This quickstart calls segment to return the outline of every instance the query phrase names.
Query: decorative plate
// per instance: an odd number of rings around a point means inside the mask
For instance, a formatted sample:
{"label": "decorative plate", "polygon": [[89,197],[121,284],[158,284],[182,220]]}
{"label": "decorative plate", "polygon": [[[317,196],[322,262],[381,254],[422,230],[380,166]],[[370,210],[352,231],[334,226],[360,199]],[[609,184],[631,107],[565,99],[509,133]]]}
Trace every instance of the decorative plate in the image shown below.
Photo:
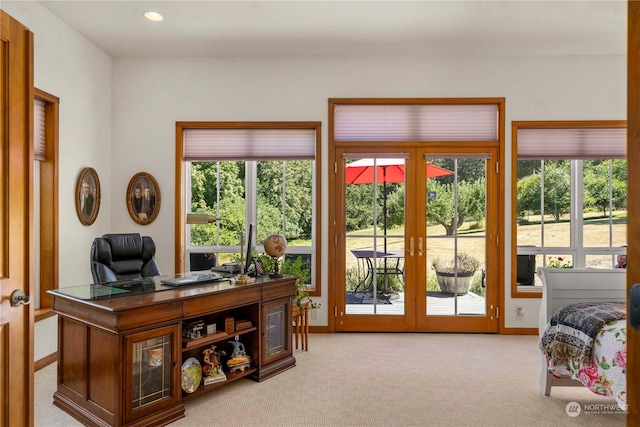
{"label": "decorative plate", "polygon": [[199,386],[202,379],[202,370],[200,362],[195,357],[190,357],[184,362],[182,366],[181,383],[182,388],[185,392],[190,393],[194,392]]}

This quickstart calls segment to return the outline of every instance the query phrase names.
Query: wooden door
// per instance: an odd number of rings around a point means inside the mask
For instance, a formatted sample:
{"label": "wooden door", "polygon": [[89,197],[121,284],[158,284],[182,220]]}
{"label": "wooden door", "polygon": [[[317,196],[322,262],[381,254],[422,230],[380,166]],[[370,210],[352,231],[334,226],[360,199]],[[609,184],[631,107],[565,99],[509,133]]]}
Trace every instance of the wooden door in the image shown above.
{"label": "wooden door", "polygon": [[[455,149],[444,147],[421,150],[418,157],[424,163],[417,169],[424,171],[424,165],[442,165],[451,174],[434,177],[429,173],[428,167],[421,175],[416,193],[419,197],[416,211],[418,252],[414,258],[417,281],[420,285],[416,294],[417,332],[471,332],[498,333],[498,303],[500,299],[499,274],[502,256],[498,236],[504,223],[503,216],[499,213],[504,211],[499,202],[500,196],[499,151],[497,147],[482,146],[478,145]],[[474,208],[468,208],[470,196],[474,201]],[[459,213],[451,216],[443,215],[442,212]]]}
{"label": "wooden door", "polygon": [[4,12],[0,10],[0,63],[0,272],[0,289],[1,293],[0,316],[0,417],[0,426],[34,425],[33,388],[33,305],[11,305],[10,300],[12,293],[21,289],[27,297],[33,293],[32,263],[33,255],[33,202],[31,197],[33,176],[33,147],[32,143],[33,99],[33,37],[29,30]]}
{"label": "wooden door", "polygon": [[[634,1],[628,1],[628,102],[628,139],[627,143],[628,175],[628,259],[633,260],[640,260],[640,170],[639,166],[640,160],[640,2]],[[640,426],[640,385],[640,332],[634,329],[628,323],[627,334],[627,399],[628,407],[627,426]],[[627,269],[627,285],[631,286],[636,283],[640,283],[640,261],[631,261]]]}
{"label": "wooden door", "polygon": [[[376,148],[354,146],[336,149],[337,168],[336,173],[339,184],[335,196],[339,207],[336,216],[336,222],[341,238],[338,243],[338,250],[334,253],[337,275],[335,299],[337,306],[337,316],[336,331],[347,331],[410,332],[415,331],[415,295],[416,283],[413,270],[404,268],[408,265],[408,249],[413,243],[413,199],[417,165],[414,148],[402,147],[390,143]],[[349,224],[356,224],[351,231]]]}

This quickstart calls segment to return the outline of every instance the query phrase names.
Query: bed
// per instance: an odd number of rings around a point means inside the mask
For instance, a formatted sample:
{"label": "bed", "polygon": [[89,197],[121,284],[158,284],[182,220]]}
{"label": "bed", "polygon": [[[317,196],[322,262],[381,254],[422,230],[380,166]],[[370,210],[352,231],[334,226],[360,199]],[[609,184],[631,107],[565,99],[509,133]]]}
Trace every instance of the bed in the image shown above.
{"label": "bed", "polygon": [[[625,376],[626,354],[626,318],[612,320],[599,329],[593,340],[594,344],[590,351],[587,364],[578,364],[579,357],[564,363],[551,357],[541,349],[541,363],[540,390],[546,397],[550,395],[552,386],[585,386],[595,393],[614,397],[622,410],[626,409],[626,380]],[[613,303],[606,305],[614,308],[618,313],[626,311],[624,307],[617,303],[625,304],[627,291],[626,284],[626,269],[594,269],[562,268],[556,269],[540,268],[536,271],[542,282],[543,290],[539,321],[539,338],[548,352],[550,340],[549,336],[543,336],[555,313],[554,323],[558,322],[558,317],[562,312],[578,311],[584,307],[592,311],[592,303]],[[567,334],[576,332],[569,328]],[[549,331],[555,334],[559,329]],[[564,311],[557,311],[564,307]]]}

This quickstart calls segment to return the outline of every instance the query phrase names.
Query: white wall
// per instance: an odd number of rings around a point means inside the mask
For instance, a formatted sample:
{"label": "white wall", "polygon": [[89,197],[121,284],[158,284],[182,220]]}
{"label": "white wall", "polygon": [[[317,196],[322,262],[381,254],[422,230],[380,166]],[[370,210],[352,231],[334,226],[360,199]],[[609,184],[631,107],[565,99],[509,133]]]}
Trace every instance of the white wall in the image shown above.
{"label": "white wall", "polygon": [[[89,260],[89,249],[94,238],[111,230],[112,191],[111,178],[111,93],[112,80],[111,58],[37,3],[26,2],[1,1],[2,9],[29,29],[34,35],[34,86],[58,97],[60,101],[59,158],[59,281],[60,287],[92,283]],[[84,167],[93,167],[100,178],[102,198],[99,213],[93,225],[85,226],[80,223],[75,210],[75,187],[78,176]],[[35,360],[57,351],[57,323],[48,319],[35,326]]]}
{"label": "white wall", "polygon": [[[174,188],[175,122],[193,120],[228,121],[322,121],[323,162],[322,227],[327,230],[327,99],[333,97],[506,97],[506,141],[511,142],[510,126],[512,120],[618,120],[626,118],[626,60],[625,56],[605,57],[435,58],[431,57],[385,57],[219,58],[111,58],[36,3],[3,1],[2,8],[31,29],[35,36],[35,83],[37,87],[60,97],[60,287],[91,282],[87,255],[93,237],[109,232],[135,231],[155,237],[158,249],[157,257],[162,272],[171,273],[174,267]],[[158,182],[162,195],[161,209],[155,222],[143,227],[129,218],[125,202],[125,193],[130,178],[141,170],[152,174]],[[81,225],[76,215],[73,198],[77,176],[83,167],[93,167],[99,173],[102,189],[102,202],[96,223],[88,227]],[[507,327],[535,327],[540,299],[510,299],[510,283],[504,283],[506,306],[502,309]],[[327,325],[327,277],[322,281],[322,309],[313,325]],[[507,147],[506,216],[510,219],[510,148]],[[38,339],[52,339],[54,351],[56,332],[37,328]],[[323,236],[322,271],[327,271],[328,244]],[[522,306],[525,316],[522,321],[516,321],[515,306]],[[506,247],[505,265],[510,266],[510,247]],[[505,228],[505,241],[510,243],[510,223]]]}
{"label": "white wall", "polygon": [[[113,187],[124,192],[130,178],[142,168],[156,177],[163,193],[162,208],[154,224],[142,227],[158,241],[158,259],[163,272],[172,272],[174,257],[173,242],[175,121],[266,121],[305,120],[322,121],[323,166],[322,225],[327,230],[327,152],[328,114],[327,99],[331,97],[506,97],[506,140],[511,144],[510,126],[512,120],[547,120],[626,119],[626,57],[620,57],[466,58],[377,57],[361,58],[326,57],[284,58],[115,58],[113,62]],[[506,306],[503,310],[507,327],[536,327],[539,299],[510,299],[510,283],[505,283]],[[327,325],[327,277],[321,284],[323,297],[318,300],[323,307],[313,325]],[[123,202],[114,204],[113,223],[133,226]],[[323,240],[322,271],[327,271],[328,248],[326,235]],[[510,200],[510,147],[507,151],[507,196]],[[522,306],[525,317],[516,322],[515,306]],[[509,222],[505,231],[506,243],[511,239]],[[507,201],[507,218],[510,219],[510,201]],[[510,266],[510,255],[504,264]]]}

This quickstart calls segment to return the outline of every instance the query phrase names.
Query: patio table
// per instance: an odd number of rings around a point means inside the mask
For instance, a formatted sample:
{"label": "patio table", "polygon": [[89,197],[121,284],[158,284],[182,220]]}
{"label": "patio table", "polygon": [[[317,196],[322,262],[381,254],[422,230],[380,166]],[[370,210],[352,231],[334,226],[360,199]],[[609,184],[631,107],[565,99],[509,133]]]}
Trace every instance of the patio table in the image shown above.
{"label": "patio table", "polygon": [[[354,290],[354,293],[373,293],[374,288],[373,283],[374,276],[381,275],[385,276],[384,286],[382,290],[377,290],[378,296],[388,297],[389,292],[387,282],[387,276],[394,275],[399,278],[404,288],[404,272],[400,261],[404,259],[404,251],[386,251],[388,252],[369,250],[352,250],[353,255],[356,257],[358,264],[358,271],[364,270],[364,277],[358,284]],[[384,260],[384,266],[377,265],[377,260]],[[390,259],[391,263],[387,263]]]}

